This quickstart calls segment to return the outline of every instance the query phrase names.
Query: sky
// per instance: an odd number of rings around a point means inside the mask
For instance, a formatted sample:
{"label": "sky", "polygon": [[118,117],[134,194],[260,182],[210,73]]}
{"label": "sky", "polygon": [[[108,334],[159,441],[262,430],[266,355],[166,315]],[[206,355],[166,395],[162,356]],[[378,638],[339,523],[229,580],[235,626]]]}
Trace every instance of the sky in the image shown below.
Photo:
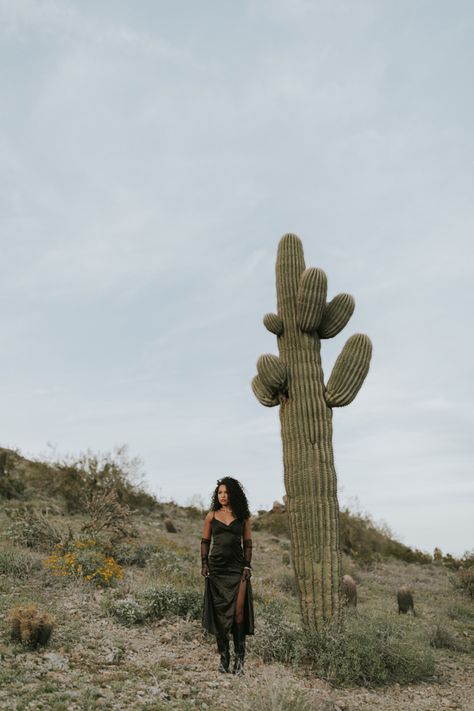
{"label": "sky", "polygon": [[285,493],[278,411],[260,406],[249,388],[260,353],[277,353],[276,339],[262,325],[263,314],[276,309],[274,268],[278,241],[285,232],[297,233],[303,242],[307,266],[322,267],[328,276],[328,297],[348,291],[357,301],[353,318],[338,336],[321,344],[326,380],[346,339],[355,332],[368,333],[374,348],[370,372],[355,401],[334,411],[334,447],[340,503],[386,524],[403,543],[431,552],[436,545],[456,556],[474,548],[473,397],[474,210],[473,206],[474,124],[474,9],[471,2],[431,0],[253,0],[209,2],[140,0],[0,0],[0,444],[32,457],[59,457],[127,445],[131,456],[141,457],[149,489],[165,500],[207,502],[218,478],[229,473],[244,483],[252,510],[269,507]]}

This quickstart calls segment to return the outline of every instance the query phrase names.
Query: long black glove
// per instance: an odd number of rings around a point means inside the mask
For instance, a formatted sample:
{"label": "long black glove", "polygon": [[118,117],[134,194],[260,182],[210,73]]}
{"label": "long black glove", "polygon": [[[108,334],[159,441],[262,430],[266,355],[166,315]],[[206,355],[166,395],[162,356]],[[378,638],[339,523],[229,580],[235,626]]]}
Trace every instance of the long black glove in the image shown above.
{"label": "long black glove", "polygon": [[203,538],[201,540],[201,564],[202,562],[201,570],[201,574],[205,577],[209,577],[209,567],[208,563],[210,546],[212,540]]}
{"label": "long black glove", "polygon": [[244,562],[244,566],[242,578],[244,580],[250,580],[251,576],[251,570],[252,548],[252,539],[244,539],[243,542]]}

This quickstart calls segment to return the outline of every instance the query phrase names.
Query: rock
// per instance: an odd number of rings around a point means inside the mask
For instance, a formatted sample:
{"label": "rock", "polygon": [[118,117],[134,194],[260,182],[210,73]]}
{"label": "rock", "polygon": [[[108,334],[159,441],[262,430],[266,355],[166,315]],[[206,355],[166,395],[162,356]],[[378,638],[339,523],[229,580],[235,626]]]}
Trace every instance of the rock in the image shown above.
{"label": "rock", "polygon": [[172,533],[176,533],[177,531],[176,527],[171,519],[168,518],[164,520],[164,525],[166,529],[166,531]]}
{"label": "rock", "polygon": [[285,505],[277,501],[274,501],[271,511],[275,513],[277,512],[281,512],[285,511],[286,508]]}
{"label": "rock", "polygon": [[68,669],[69,664],[66,658],[56,653],[53,652],[49,652],[44,654],[42,658],[47,663],[48,669],[57,670],[64,670]]}
{"label": "rock", "polygon": [[106,664],[118,664],[122,658],[123,656],[123,652],[121,649],[115,648],[105,655],[104,660]]}

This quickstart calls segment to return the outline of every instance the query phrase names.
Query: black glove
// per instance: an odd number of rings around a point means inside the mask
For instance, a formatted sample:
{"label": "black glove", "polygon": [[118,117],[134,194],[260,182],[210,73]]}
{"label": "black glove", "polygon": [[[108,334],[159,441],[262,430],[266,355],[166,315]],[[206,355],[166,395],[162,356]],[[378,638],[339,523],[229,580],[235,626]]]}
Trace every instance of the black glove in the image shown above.
{"label": "black glove", "polygon": [[201,560],[202,564],[201,571],[201,575],[205,577],[209,577],[209,567],[208,562],[211,539],[201,538]]}

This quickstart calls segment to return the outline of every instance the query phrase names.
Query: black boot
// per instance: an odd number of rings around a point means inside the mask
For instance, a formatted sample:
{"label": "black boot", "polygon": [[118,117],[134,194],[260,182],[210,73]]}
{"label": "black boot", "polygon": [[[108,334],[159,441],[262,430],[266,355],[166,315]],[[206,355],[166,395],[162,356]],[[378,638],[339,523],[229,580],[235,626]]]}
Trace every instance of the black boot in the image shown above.
{"label": "black boot", "polygon": [[218,668],[218,672],[225,673],[229,672],[230,658],[229,645],[229,641],[227,636],[216,636],[218,651],[220,655],[220,663]]}
{"label": "black boot", "polygon": [[235,658],[234,660],[233,673],[238,676],[242,676],[244,673],[245,645],[245,630],[244,623],[235,623],[232,630],[233,634]]}

